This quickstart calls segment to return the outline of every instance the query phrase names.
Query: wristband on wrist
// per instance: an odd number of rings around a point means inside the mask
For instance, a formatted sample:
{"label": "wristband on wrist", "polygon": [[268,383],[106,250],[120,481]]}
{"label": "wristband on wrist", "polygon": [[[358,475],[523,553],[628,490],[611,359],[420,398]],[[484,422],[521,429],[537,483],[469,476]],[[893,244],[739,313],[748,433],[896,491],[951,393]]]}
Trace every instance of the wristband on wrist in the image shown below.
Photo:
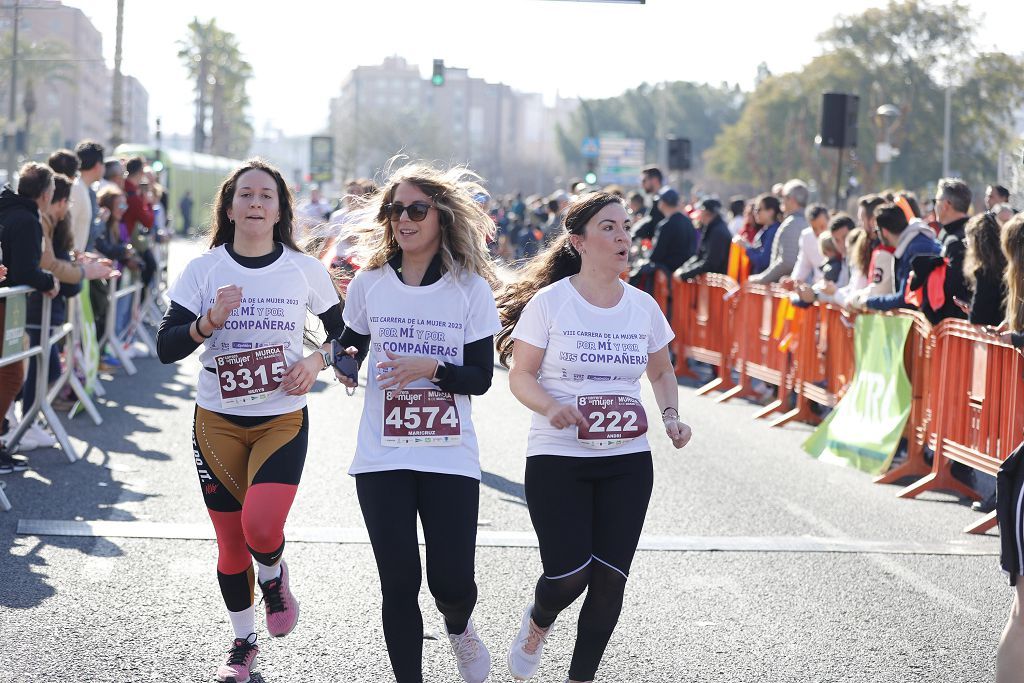
{"label": "wristband on wrist", "polygon": [[212,318],[212,309],[209,309],[204,316],[207,320],[211,326],[212,330],[216,330],[221,329],[223,325],[219,326],[215,324]]}
{"label": "wristband on wrist", "polygon": [[672,407],[667,407],[662,411],[661,415],[663,420],[673,419],[678,420],[679,416],[677,408]]}
{"label": "wristband on wrist", "polygon": [[195,321],[195,327],[197,334],[201,337],[205,339],[209,339],[213,334],[212,330],[209,334],[204,335],[201,330],[200,326],[200,322],[203,318],[200,318]]}

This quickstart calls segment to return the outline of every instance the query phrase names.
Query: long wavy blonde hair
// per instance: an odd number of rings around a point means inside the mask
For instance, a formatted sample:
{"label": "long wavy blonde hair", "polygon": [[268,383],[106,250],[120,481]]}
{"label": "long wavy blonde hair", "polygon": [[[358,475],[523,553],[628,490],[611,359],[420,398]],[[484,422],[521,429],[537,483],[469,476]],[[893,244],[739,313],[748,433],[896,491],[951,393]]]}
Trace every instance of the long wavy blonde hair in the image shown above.
{"label": "long wavy blonde hair", "polygon": [[389,216],[384,207],[392,202],[397,187],[404,182],[411,183],[431,198],[438,211],[441,236],[440,252],[443,271],[459,277],[466,272],[481,275],[493,288],[499,284],[487,243],[495,235],[495,224],[474,197],[486,192],[480,183],[480,177],[462,165],[444,171],[423,162],[410,163],[388,172],[396,164],[397,158],[391,160],[385,172],[387,178],[380,191],[370,197],[344,231],[349,238],[354,238],[356,257],[362,268],[369,270],[380,268],[400,251]]}
{"label": "long wavy blonde hair", "polygon": [[1007,266],[1004,277],[1006,286],[1007,297],[1006,302],[1006,320],[1009,330],[1017,332],[1024,331],[1024,213],[1018,213],[1002,227],[1001,243],[1002,249],[1007,261]]}

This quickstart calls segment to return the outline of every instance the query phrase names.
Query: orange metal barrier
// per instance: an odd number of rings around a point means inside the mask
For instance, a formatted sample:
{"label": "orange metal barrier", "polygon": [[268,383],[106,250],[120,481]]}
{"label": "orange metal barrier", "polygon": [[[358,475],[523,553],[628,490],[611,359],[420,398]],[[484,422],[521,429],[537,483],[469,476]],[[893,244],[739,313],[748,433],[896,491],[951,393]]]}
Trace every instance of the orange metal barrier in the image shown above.
{"label": "orange metal barrier", "polygon": [[[1024,383],[1022,379],[1024,359],[1012,346],[1003,343],[982,328],[957,320],[945,320],[933,331],[939,345],[937,388],[942,400],[936,402],[935,425],[936,442],[932,469],[928,475],[899,493],[900,497],[912,498],[925,491],[939,489],[955,492],[977,500],[978,494],[950,474],[952,461],[960,462],[974,469],[993,475],[997,473],[1002,461],[1019,444],[1024,426]],[[995,525],[994,512],[966,530],[980,534]]]}
{"label": "orange metal barrier", "polygon": [[729,354],[731,370],[736,370],[739,376],[737,384],[718,396],[716,402],[724,402],[738,395],[752,396],[751,379],[757,379],[780,388],[777,399],[754,416],[762,418],[788,403],[789,388],[786,381],[790,369],[789,351],[780,349],[779,339],[773,333],[779,307],[789,294],[780,289],[767,285],[746,283],[738,295],[739,299],[734,318],[733,348]]}
{"label": "orange metal barrier", "polygon": [[701,395],[716,389],[722,390],[732,388],[730,355],[733,349],[733,326],[738,300],[734,295],[739,288],[736,282],[727,276],[719,274],[705,274],[687,282],[673,276],[672,285],[672,325],[674,333],[675,371],[677,376],[696,377],[686,364],[689,358],[717,367],[716,378],[699,389],[696,394]]}
{"label": "orange metal barrier", "polygon": [[925,448],[935,449],[935,405],[941,393],[936,381],[942,375],[931,371],[937,363],[937,339],[933,332],[932,326],[923,314],[917,311],[904,310],[897,313],[889,314],[912,319],[913,323],[904,348],[904,363],[911,386],[912,395],[911,410],[902,436],[907,440],[907,457],[903,462],[875,479],[875,483],[891,484],[910,477],[919,478],[931,471],[931,466],[925,459]]}

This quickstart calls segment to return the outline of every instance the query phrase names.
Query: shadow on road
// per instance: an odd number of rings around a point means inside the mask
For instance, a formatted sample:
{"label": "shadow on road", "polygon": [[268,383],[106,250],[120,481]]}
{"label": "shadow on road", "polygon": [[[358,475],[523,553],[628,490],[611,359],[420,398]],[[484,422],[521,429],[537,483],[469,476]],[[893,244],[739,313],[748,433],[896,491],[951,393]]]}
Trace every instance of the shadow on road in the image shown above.
{"label": "shadow on road", "polygon": [[510,497],[503,500],[526,506],[524,485],[501,476],[487,471],[482,471],[481,483],[485,486],[498,491]]}
{"label": "shadow on road", "polygon": [[[0,609],[31,609],[56,594],[42,551],[48,547],[76,551],[89,558],[112,558],[124,554],[120,546],[104,538],[57,536],[16,536],[18,519],[134,521],[137,517],[117,506],[147,499],[150,495],[132,490],[130,481],[131,459],[112,464],[110,453],[126,454],[143,462],[170,460],[168,453],[140,448],[137,435],[158,432],[158,428],[144,421],[136,411],[125,410],[126,406],[163,410],[175,409],[168,399],[192,397],[192,382],[177,365],[163,366],[157,359],[141,358],[136,361],[140,374],[134,377],[120,376],[104,384],[108,394],[98,405],[104,423],[97,426],[84,414],[63,422],[83,458],[71,464],[58,449],[42,449],[29,452],[31,470],[17,475],[5,475],[6,491],[14,507],[8,513],[0,513],[0,589]],[[90,571],[87,560],[82,571]],[[115,471],[122,473],[116,480]]]}

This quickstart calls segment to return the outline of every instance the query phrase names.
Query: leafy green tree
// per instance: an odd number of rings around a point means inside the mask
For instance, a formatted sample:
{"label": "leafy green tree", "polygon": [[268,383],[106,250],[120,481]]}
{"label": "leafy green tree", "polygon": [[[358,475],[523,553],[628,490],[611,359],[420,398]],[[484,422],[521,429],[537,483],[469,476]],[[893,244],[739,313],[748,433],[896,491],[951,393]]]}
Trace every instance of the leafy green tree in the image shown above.
{"label": "leafy green tree", "polygon": [[764,78],[749,98],[740,120],[724,129],[706,156],[710,171],[725,181],[762,188],[795,175],[814,181],[828,198],[836,179],[836,150],[818,149],[812,144],[820,125],[821,93],[846,92],[859,95],[858,146],[849,152],[845,166],[865,190],[881,190],[883,166],[875,160],[876,145],[884,140],[889,122],[874,115],[879,106],[889,103],[899,108],[900,116],[892,127],[891,142],[901,153],[891,164],[892,185],[927,191],[941,173],[945,87],[953,86],[952,109],[951,168],[976,186],[993,177],[1000,149],[1006,149],[1013,140],[1013,115],[1024,103],[1024,60],[1001,53],[979,53],[975,48],[975,29],[965,5],[957,0],[945,6],[910,0],[838,18],[834,27],[822,33],[819,39],[826,51],[799,72]]}

